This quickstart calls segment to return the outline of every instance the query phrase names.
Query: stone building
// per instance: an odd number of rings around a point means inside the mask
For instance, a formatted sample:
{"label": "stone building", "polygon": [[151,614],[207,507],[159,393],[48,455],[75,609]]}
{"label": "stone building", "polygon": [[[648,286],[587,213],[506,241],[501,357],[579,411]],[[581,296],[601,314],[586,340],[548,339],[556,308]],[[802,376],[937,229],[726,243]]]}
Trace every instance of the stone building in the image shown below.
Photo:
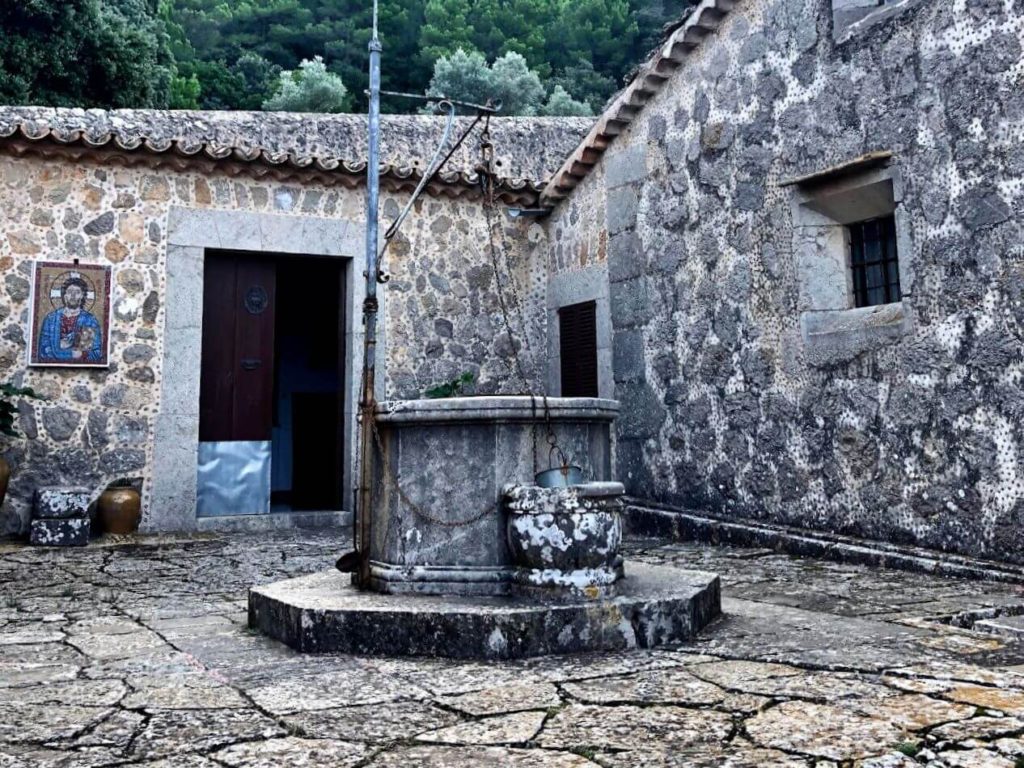
{"label": "stone building", "polygon": [[[5,454],[15,470],[1,529],[8,534],[24,530],[34,487],[69,484],[97,491],[116,479],[142,480],[145,530],[184,530],[231,525],[338,524],[352,506],[355,412],[362,351],[361,332],[365,215],[365,117],[278,114],[115,112],[7,108],[0,111],[0,264],[3,282],[0,376],[33,386],[46,400],[21,402],[21,440],[12,441]],[[386,347],[380,396],[407,396],[472,371],[480,392],[496,391],[507,382],[512,344],[500,323],[481,192],[474,169],[480,160],[477,146],[467,146],[430,188],[389,253],[390,283],[382,293]],[[112,265],[111,367],[107,368],[26,368],[27,320],[33,262],[40,259]],[[586,132],[591,120],[503,119],[490,127],[497,152],[501,279],[520,284],[525,306],[543,306],[544,275],[531,260],[540,225],[502,213],[507,206],[535,207],[541,184]],[[395,117],[384,120],[382,216],[393,220],[408,199],[444,125],[430,117]],[[225,331],[259,310],[222,292],[264,286],[272,299],[261,339]],[[266,467],[253,455],[223,456],[207,449],[217,442],[257,442],[272,428],[271,488],[249,482]],[[201,392],[201,371],[238,360],[239,387]],[[224,517],[229,511],[264,514]]]}
{"label": "stone building", "polygon": [[[545,217],[501,215],[497,248],[490,250],[486,211],[474,186],[472,139],[411,220],[387,264],[395,276],[386,287],[386,396],[410,396],[465,369],[477,372],[481,391],[522,390],[511,363],[517,343],[535,387],[616,397],[624,406],[617,428],[616,469],[640,508],[689,509],[729,521],[779,525],[1024,563],[1024,398],[1021,335],[1024,330],[1024,56],[1024,5],[1018,0],[703,0],[673,31],[596,121],[497,120],[494,127],[504,208],[547,208]],[[0,357],[4,375],[38,385],[50,398],[21,412],[26,438],[8,449],[17,466],[6,529],[18,530],[25,489],[45,478],[100,483],[124,474],[145,478],[148,528],[194,528],[202,254],[216,249],[344,256],[348,278],[358,278],[362,224],[362,122],[353,118],[93,113],[6,109],[0,116],[2,129],[0,255],[6,292]],[[24,317],[29,261],[50,255],[114,263],[116,282],[113,368],[101,372],[24,370]],[[394,216],[439,125],[424,119],[397,118],[385,126],[389,217]],[[519,340],[505,333],[499,299],[515,289]],[[358,324],[348,323],[344,348],[351,374]],[[346,378],[347,415],[341,450],[350,450],[352,393]],[[352,321],[359,280],[348,279],[345,303]]]}

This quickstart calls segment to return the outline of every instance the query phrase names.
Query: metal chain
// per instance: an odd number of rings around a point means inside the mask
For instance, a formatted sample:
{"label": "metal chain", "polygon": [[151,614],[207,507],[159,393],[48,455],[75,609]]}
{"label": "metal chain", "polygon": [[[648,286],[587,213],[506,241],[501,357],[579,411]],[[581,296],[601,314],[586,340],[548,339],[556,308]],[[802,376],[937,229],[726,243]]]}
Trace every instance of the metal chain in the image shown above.
{"label": "metal chain", "polygon": [[[494,274],[503,321],[512,349],[516,370],[531,399],[532,428],[531,435],[534,471],[538,471],[536,402],[530,380],[526,375],[520,355],[515,343],[516,335],[513,331],[505,298],[498,258],[498,248],[495,238],[494,211],[497,206],[493,170],[493,144],[490,140],[488,115],[481,136],[481,157],[480,176],[483,195],[483,206],[488,232],[488,249]],[[508,285],[515,303],[515,309],[522,331],[523,345],[534,365],[533,372],[536,377],[537,360],[529,341],[529,331],[523,310],[523,301],[516,287],[515,278],[509,263],[509,250],[502,226],[497,226],[498,236],[501,240],[501,248]],[[564,453],[559,446],[552,424],[546,390],[542,393],[546,439],[549,446],[548,463],[550,467],[552,454],[557,453],[563,466],[568,463]]]}
{"label": "metal chain", "polygon": [[[527,392],[533,394],[530,380],[526,373],[516,346],[517,334],[513,331],[503,285],[494,233],[495,186],[492,170],[493,146],[490,140],[489,119],[485,121],[481,139],[481,164],[479,176],[483,195],[483,205],[488,233],[487,247],[496,284],[498,299],[504,325],[512,350],[515,370]],[[508,281],[511,288],[510,292],[518,305],[520,300],[515,287],[514,279],[510,273]]]}
{"label": "metal chain", "polygon": [[377,427],[377,422],[374,414],[364,412],[364,421],[369,423],[374,440],[381,462],[382,474],[395,491],[401,501],[418,516],[430,523],[443,527],[452,528],[457,528],[469,526],[479,521],[495,510],[495,503],[491,502],[477,514],[465,520],[457,521],[450,521],[441,519],[424,510],[418,503],[410,499],[399,483],[399,478],[392,468]]}

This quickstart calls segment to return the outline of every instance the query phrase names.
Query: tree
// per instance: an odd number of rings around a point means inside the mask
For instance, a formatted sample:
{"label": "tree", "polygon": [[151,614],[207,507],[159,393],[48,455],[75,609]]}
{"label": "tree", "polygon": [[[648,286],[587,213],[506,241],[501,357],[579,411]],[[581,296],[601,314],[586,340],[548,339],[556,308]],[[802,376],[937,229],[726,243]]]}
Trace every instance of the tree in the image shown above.
{"label": "tree", "polygon": [[547,36],[548,58],[556,71],[585,60],[591,63],[595,71],[619,83],[630,68],[640,60],[645,52],[639,50],[639,32],[637,22],[631,13],[627,0],[581,0],[577,2],[566,2],[561,5],[561,12]]}
{"label": "tree", "polygon": [[170,101],[174,65],[164,24],[145,0],[31,0],[27,2],[5,2],[0,5],[0,101],[10,104],[32,104],[52,106],[166,108]]}
{"label": "tree", "polygon": [[586,59],[582,59],[567,67],[551,80],[551,84],[555,87],[561,87],[589,105],[593,113],[600,113],[610,97],[616,90],[616,81],[597,72],[590,61]]}
{"label": "tree", "polygon": [[427,96],[440,98],[446,97],[483,104],[491,95],[491,72],[483,55],[476,51],[468,52],[460,48],[451,55],[438,58],[434,66],[434,75],[426,92]]}
{"label": "tree", "polygon": [[262,105],[264,109],[272,111],[284,111],[330,113],[344,112],[348,105],[347,90],[340,77],[328,71],[321,57],[317,56],[310,60],[303,60],[296,71],[282,71],[276,93]]}
{"label": "tree", "polygon": [[556,85],[545,104],[539,109],[539,114],[545,116],[592,116],[594,112],[588,103],[575,100],[561,85]]}
{"label": "tree", "polygon": [[546,93],[537,73],[530,70],[523,55],[513,52],[509,52],[494,61],[491,70],[491,84],[492,92],[503,104],[502,113],[516,115],[534,115]]}
{"label": "tree", "polygon": [[532,115],[537,113],[544,97],[544,88],[537,73],[529,70],[523,57],[512,51],[499,58],[489,68],[482,53],[474,51],[468,53],[461,49],[450,56],[439,58],[435,65],[434,76],[425,95],[433,97],[445,97],[482,104],[491,99],[502,101],[501,114],[518,115]]}
{"label": "tree", "polygon": [[199,98],[201,94],[201,87],[197,76],[193,73],[188,78],[178,75],[172,79],[170,95],[169,108],[177,110],[192,109],[200,109]]}
{"label": "tree", "polygon": [[263,103],[270,97],[278,83],[281,71],[280,67],[271,63],[257,53],[250,52],[242,55],[231,69],[240,79],[243,84],[243,92],[237,101],[237,108],[244,109],[257,110],[261,108]]}
{"label": "tree", "polygon": [[441,59],[452,56],[459,51],[472,51],[476,49],[473,41],[474,29],[469,20],[471,7],[469,0],[427,0],[424,11],[424,22],[420,35],[420,58],[424,65],[434,64]]}

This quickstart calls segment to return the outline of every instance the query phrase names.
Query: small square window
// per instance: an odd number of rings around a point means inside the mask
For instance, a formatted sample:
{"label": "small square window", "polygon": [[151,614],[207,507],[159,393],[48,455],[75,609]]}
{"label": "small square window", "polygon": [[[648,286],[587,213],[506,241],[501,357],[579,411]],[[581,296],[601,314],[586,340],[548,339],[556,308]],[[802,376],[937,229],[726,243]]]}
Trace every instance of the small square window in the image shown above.
{"label": "small square window", "polygon": [[561,383],[561,395],[565,397],[598,397],[597,333],[596,324],[596,302],[591,301],[564,307],[558,310],[560,343]]}
{"label": "small square window", "polygon": [[891,215],[847,225],[850,245],[850,264],[855,305],[859,308],[899,302],[901,298],[895,218]]}

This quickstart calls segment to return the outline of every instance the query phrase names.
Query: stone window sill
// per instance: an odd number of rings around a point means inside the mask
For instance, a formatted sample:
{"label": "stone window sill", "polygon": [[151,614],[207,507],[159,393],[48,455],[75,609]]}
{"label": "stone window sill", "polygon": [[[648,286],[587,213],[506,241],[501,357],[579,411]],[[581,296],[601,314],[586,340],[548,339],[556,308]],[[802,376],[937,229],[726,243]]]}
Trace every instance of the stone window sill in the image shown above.
{"label": "stone window sill", "polygon": [[801,313],[800,320],[805,360],[809,365],[818,367],[847,362],[862,354],[887,346],[898,341],[912,329],[910,308],[902,301],[890,304],[854,309],[808,311]]}
{"label": "stone window sill", "polygon": [[834,37],[837,44],[843,43],[851,39],[862,35],[880,23],[888,21],[907,10],[915,7],[920,4],[923,0],[899,0],[889,3],[859,17],[839,13],[834,15]]}

